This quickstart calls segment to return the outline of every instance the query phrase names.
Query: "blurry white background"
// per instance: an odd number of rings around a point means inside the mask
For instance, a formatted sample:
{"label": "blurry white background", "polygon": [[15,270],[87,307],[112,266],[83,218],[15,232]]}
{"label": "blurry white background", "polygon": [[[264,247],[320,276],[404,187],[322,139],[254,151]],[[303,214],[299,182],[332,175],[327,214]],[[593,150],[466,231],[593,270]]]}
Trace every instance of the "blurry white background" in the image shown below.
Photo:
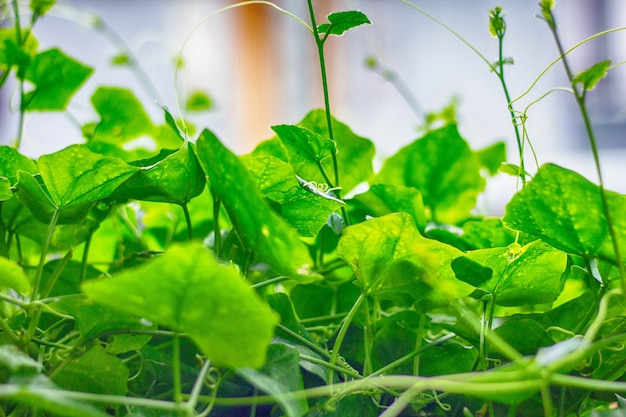
{"label": "blurry white background", "polygon": [[[57,46],[78,60],[96,68],[96,72],[72,101],[68,112],[81,122],[98,120],[88,99],[99,85],[127,86],[134,90],[156,122],[162,116],[156,100],[176,113],[174,63],[188,35],[192,35],[183,53],[184,67],[177,86],[182,100],[192,89],[205,89],[215,101],[215,110],[192,119],[198,128],[211,128],[230,148],[239,153],[250,152],[258,142],[272,136],[270,125],[298,122],[310,109],[323,107],[318,61],[312,36],[301,24],[267,6],[240,7],[207,19],[195,32],[194,27],[212,12],[237,1],[214,0],[59,0],[57,7],[34,28],[42,49]],[[476,54],[445,29],[399,0],[316,0],[318,24],[331,12],[352,9],[362,10],[373,22],[326,42],[332,112],[336,118],[350,125],[356,133],[374,140],[381,160],[418,137],[416,128],[422,121],[387,80],[364,66],[366,57],[373,56],[402,80],[422,112],[438,111],[458,96],[459,130],[475,150],[502,139],[507,142],[510,163],[518,163],[514,133],[499,80]],[[538,0],[416,0],[412,2],[454,29],[491,61],[497,59],[497,41],[488,32],[488,10],[502,5],[508,25],[503,53],[516,61],[504,69],[512,98],[521,95],[546,66],[559,55],[547,25],[536,16],[539,11]],[[529,109],[527,126],[540,163],[555,162],[597,180],[581,120],[572,96],[558,91]],[[587,97],[602,147],[601,154],[608,188],[626,193],[626,67],[618,67]],[[626,3],[622,0],[570,0],[557,2],[555,13],[565,49],[599,31],[626,25]],[[82,141],[80,132],[66,115],[29,113],[21,151],[33,157]],[[626,59],[626,30],[591,41],[570,56],[575,72],[606,58],[616,63]],[[121,48],[87,26],[97,15],[121,37],[135,54],[158,93],[145,90],[131,71],[109,64]],[[520,110],[553,87],[567,85],[561,64],[554,66],[526,97],[515,104]],[[16,136],[17,119],[6,106],[7,99],[16,92],[3,88],[0,143],[11,143]],[[278,0],[273,2],[309,22],[306,0]],[[515,185],[502,194],[497,184],[507,179],[495,179],[488,206],[507,200]],[[533,163],[526,166],[533,173]]]}

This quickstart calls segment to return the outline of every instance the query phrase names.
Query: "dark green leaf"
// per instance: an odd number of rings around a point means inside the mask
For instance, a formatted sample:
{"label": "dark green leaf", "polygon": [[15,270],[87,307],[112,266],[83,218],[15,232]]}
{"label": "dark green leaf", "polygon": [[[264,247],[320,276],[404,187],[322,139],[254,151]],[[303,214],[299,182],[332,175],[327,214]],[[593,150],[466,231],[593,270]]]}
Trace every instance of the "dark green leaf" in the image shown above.
{"label": "dark green leaf", "polygon": [[239,159],[230,151],[210,131],[204,130],[197,143],[198,158],[208,176],[211,186],[223,203],[241,239],[248,249],[255,253],[260,260],[265,262],[277,272],[295,279],[306,282],[319,279],[319,276],[311,272],[313,261],[306,246],[291,227],[268,207],[256,185],[255,181]]}
{"label": "dark green leaf", "polygon": [[463,255],[458,249],[424,237],[420,235],[412,218],[407,213],[394,213],[346,228],[339,242],[337,254],[353,268],[359,285],[364,293],[382,299],[388,299],[399,305],[409,305],[419,301],[437,305],[444,304],[451,299],[468,295],[473,291],[472,287],[456,278],[450,264],[453,260]]}
{"label": "dark green leaf", "polygon": [[417,188],[422,194],[425,206],[430,209],[432,219],[438,222],[453,224],[468,218],[476,203],[476,198],[485,188],[485,179],[480,175],[481,161],[470,149],[465,141],[459,134],[455,125],[450,125],[431,132],[402,149],[386,161],[373,183],[393,184]]}
{"label": "dark green leaf", "polygon": [[187,333],[213,363],[231,367],[258,367],[263,364],[267,347],[272,336],[276,320],[275,314],[258,297],[240,276],[235,268],[219,264],[212,254],[196,243],[182,245],[175,245],[162,256],[136,268],[126,270],[111,278],[83,283],[83,291],[93,300],[116,310],[143,317],[150,321]]}
{"label": "dark green leaf", "polygon": [[27,92],[25,96],[24,104],[24,110],[64,110],[74,94],[94,70],[67,56],[58,49],[51,49],[34,56],[24,73],[24,78],[32,82],[35,86],[34,90]]}
{"label": "dark green leaf", "polygon": [[574,75],[572,82],[575,84],[580,84],[585,91],[593,90],[597,83],[603,78],[607,75],[607,71],[611,63],[611,60],[605,60],[595,64],[589,68]]}
{"label": "dark green leaf", "polygon": [[185,107],[188,111],[197,112],[207,111],[213,109],[213,101],[209,95],[205,91],[196,90],[188,97],[186,102]]}
{"label": "dark green leaf", "polygon": [[118,358],[106,352],[104,348],[98,345],[96,345],[76,359],[72,359],[66,362],[59,372],[55,374],[53,381],[62,388],[73,391],[86,392],[98,394],[113,395],[123,396],[128,392],[127,383],[129,375],[129,371],[126,365]]}
{"label": "dark green leaf", "polygon": [[319,33],[323,34],[328,33],[332,35],[340,36],[348,30],[361,25],[371,23],[365,14],[359,11],[345,11],[343,12],[338,12],[330,14],[327,18],[330,24],[326,23],[318,26]]}
{"label": "dark green leaf", "polygon": [[[508,247],[483,249],[467,253],[466,257],[494,271],[491,275],[477,273],[472,276],[466,273],[456,277],[494,295],[496,304],[512,306],[516,305],[539,304],[554,301],[560,293],[560,278],[566,267],[567,261],[566,254],[540,241],[536,241],[523,247],[517,244],[513,244]],[[459,271],[468,272],[466,267]],[[458,266],[462,269],[463,265],[459,262]]]}
{"label": "dark green leaf", "polygon": [[145,111],[141,103],[136,97],[132,91],[124,88],[114,87],[99,87],[91,97],[91,101],[100,118],[99,122],[95,128],[89,139],[97,141],[102,141],[116,144],[119,146],[144,135],[151,136],[155,130],[154,124]]}
{"label": "dark green leaf", "polygon": [[555,342],[550,338],[545,329],[531,314],[519,314],[506,317],[499,321],[498,325],[495,329],[495,333],[503,339],[510,345],[523,355],[532,355],[537,353],[540,348],[546,347],[551,345]]}
{"label": "dark green leaf", "polygon": [[271,206],[292,226],[303,236],[316,236],[320,230],[326,223],[329,216],[343,205],[339,202],[305,190],[299,183],[292,167],[288,164],[275,157],[267,156],[263,157],[244,157],[243,161],[246,167],[257,180],[257,186],[266,198],[272,202]]}
{"label": "dark green leaf", "polygon": [[[540,238],[551,245],[566,252],[590,258],[601,257],[616,261],[604,214],[599,187],[577,173],[552,164],[548,164],[541,167],[533,180],[513,197],[506,207],[506,213],[502,220],[508,227],[525,232]],[[620,247],[626,248],[626,196],[607,190],[607,198]]]}

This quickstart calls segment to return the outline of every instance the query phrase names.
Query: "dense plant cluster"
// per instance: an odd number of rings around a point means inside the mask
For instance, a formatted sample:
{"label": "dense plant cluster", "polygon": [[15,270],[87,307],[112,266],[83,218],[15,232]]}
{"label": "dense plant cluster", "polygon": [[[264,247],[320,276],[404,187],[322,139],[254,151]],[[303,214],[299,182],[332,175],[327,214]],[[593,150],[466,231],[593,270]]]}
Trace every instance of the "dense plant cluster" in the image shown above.
{"label": "dense plant cluster", "polygon": [[[163,108],[163,121],[153,122],[130,89],[100,86],[90,98],[99,120],[81,126],[85,141],[31,160],[19,152],[20,142],[0,148],[0,416],[350,416],[620,416],[626,384],[626,314],[625,305],[626,197],[570,170],[549,163],[530,175],[523,161],[527,138],[524,112],[514,109],[503,72],[510,60],[501,54],[506,25],[501,7],[489,11],[490,31],[500,44],[500,59],[490,67],[502,83],[518,144],[519,163],[506,163],[503,142],[476,151],[461,137],[449,108],[425,126],[423,135],[391,156],[376,173],[373,168],[374,144],[331,115],[323,48],[327,39],[371,22],[357,11],[335,12],[319,25],[309,0],[310,25],[297,18],[311,33],[319,54],[326,108],[309,112],[297,125],[273,125],[274,136],[243,157],[235,155],[207,128],[192,136],[190,125]],[[16,0],[5,5],[0,48],[1,86],[16,85],[21,132],[25,114],[34,111],[62,111],[93,70],[58,49],[40,50],[32,28],[54,5],[54,0],[30,0],[29,25]],[[569,80],[569,88],[585,120],[599,175],[600,163],[585,103],[586,95],[613,65],[607,60],[574,75],[558,37],[551,1],[543,0],[538,10],[557,40]],[[473,208],[491,176],[508,174],[519,178],[519,187],[501,218],[478,216]],[[124,146],[142,135],[151,137],[158,151]],[[208,97],[197,93],[187,105],[208,107]],[[137,66],[130,54],[120,54],[118,64]],[[291,17],[296,17],[270,2],[245,2],[266,4]]]}

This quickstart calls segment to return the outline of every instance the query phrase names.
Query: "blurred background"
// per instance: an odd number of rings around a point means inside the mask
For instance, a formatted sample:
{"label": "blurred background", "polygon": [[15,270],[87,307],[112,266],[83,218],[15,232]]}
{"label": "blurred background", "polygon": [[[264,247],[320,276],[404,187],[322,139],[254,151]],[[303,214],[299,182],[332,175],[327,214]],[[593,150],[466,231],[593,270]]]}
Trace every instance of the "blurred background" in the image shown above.
{"label": "blurred background", "polygon": [[[208,92],[215,105],[211,111],[188,117],[199,128],[209,127],[236,153],[248,153],[257,143],[272,136],[270,125],[298,122],[311,109],[324,107],[315,45],[310,33],[299,22],[265,5],[245,6],[211,16],[216,10],[239,2],[223,0],[59,0],[57,6],[34,29],[43,49],[58,46],[69,55],[97,70],[70,104],[68,114],[28,114],[21,152],[34,157],[83,140],[73,120],[83,123],[98,120],[88,98],[99,85],[126,86],[134,90],[155,122],[163,117],[157,102],[168,107],[177,117],[176,92],[182,101],[197,88]],[[317,19],[320,24],[330,12],[354,9],[363,11],[372,22],[326,42],[332,113],[359,134],[376,142],[380,161],[417,138],[426,112],[437,112],[456,99],[459,130],[475,150],[500,140],[507,142],[509,161],[518,164],[514,133],[500,82],[478,55],[440,25],[399,0],[316,0]],[[514,58],[514,64],[504,68],[511,96],[518,98],[559,54],[548,27],[538,16],[538,0],[412,0],[417,5],[459,33],[490,61],[497,60],[499,42],[488,33],[489,9],[502,5],[507,24],[503,55]],[[527,129],[540,163],[554,162],[582,173],[594,182],[597,178],[580,116],[570,93],[555,92],[528,109]],[[607,188],[626,193],[626,67],[617,67],[589,94],[588,101],[599,139]],[[595,33],[626,25],[626,2],[622,0],[569,0],[556,3],[555,13],[565,49]],[[605,58],[617,63],[626,60],[626,30],[595,39],[575,51],[570,58],[574,71],[580,71]],[[560,62],[547,72],[528,94],[514,104],[519,111],[552,88],[568,85]],[[14,91],[5,86],[1,103],[0,143],[9,144],[16,138],[17,118],[6,103],[15,104]],[[148,78],[143,81],[126,67],[113,66],[110,61],[126,47],[133,52]],[[309,22],[306,0],[274,0],[276,4]],[[509,198],[500,194],[497,178],[491,192],[491,202]],[[94,16],[99,16],[108,28],[105,32],[93,30]],[[184,63],[176,86],[174,71],[179,55]],[[400,92],[384,75],[392,75],[404,90]],[[378,65],[373,69],[365,66],[366,58],[373,57]],[[526,164],[531,173],[535,164]]]}

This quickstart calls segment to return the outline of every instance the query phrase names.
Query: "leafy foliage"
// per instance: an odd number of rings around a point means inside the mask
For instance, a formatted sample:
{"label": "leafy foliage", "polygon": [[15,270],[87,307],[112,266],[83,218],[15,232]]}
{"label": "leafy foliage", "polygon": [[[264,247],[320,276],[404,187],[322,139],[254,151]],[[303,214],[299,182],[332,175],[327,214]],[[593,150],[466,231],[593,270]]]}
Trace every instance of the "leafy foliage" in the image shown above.
{"label": "leafy foliage", "polygon": [[[197,136],[189,122],[177,120],[164,106],[162,122],[154,122],[135,93],[127,88],[98,86],[90,99],[98,120],[80,123],[85,142],[47,153],[34,160],[19,152],[19,146],[0,146],[0,416],[214,416],[249,415],[307,417],[420,415],[425,416],[617,416],[624,406],[625,378],[626,303],[620,286],[625,285],[626,198],[558,165],[546,164],[531,176],[522,163],[506,162],[506,147],[502,141],[475,151],[459,133],[455,104],[425,117],[421,136],[388,158],[378,172],[374,172],[375,145],[330,114],[322,47],[327,39],[370,22],[360,11],[330,13],[327,23],[311,27],[320,56],[326,109],[309,111],[299,123],[273,125],[276,136],[263,142],[250,155],[236,156],[207,128]],[[21,117],[28,111],[63,111],[94,70],[57,49],[42,51],[31,27],[54,7],[54,0],[30,0],[30,28],[18,24],[26,12],[15,2],[15,17],[0,29],[0,87],[15,74]],[[520,186],[501,217],[487,217],[474,206],[491,176],[505,173],[521,178]],[[607,60],[570,77],[573,92],[581,102],[611,67]],[[215,105],[208,93],[195,89],[183,106],[189,112],[209,110]],[[489,30],[501,43],[507,28],[501,7],[490,10]],[[132,70],[138,65],[131,51],[122,50],[111,60]],[[552,31],[556,28],[551,1],[541,1],[541,13]],[[504,85],[503,65],[512,62],[501,55],[493,69]]]}

